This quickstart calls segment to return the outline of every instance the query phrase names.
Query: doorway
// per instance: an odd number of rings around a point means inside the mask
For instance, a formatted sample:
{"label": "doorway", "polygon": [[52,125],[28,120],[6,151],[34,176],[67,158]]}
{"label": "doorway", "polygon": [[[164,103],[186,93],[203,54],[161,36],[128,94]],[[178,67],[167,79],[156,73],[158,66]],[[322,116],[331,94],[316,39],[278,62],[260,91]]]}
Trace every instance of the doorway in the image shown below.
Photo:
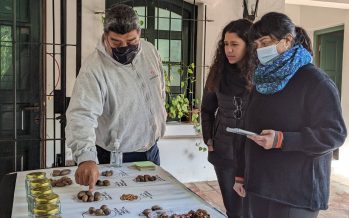
{"label": "doorway", "polygon": [[[344,25],[339,26],[316,31],[314,33],[314,43],[315,47],[314,51],[315,57],[315,61],[316,65],[326,72],[335,83],[339,91],[340,96],[341,95],[342,75],[343,51],[344,29]],[[337,149],[334,153],[334,159],[339,160],[339,150]]]}

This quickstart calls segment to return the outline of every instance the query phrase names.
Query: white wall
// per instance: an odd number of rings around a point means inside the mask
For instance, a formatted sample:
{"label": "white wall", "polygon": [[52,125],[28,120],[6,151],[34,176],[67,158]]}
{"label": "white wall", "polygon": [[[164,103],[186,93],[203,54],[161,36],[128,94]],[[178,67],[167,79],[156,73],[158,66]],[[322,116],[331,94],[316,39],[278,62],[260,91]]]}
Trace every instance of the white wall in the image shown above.
{"label": "white wall", "polygon": [[[287,4],[285,8],[286,14],[293,20],[297,21],[296,24],[301,26],[306,29],[313,42],[314,31],[342,25],[344,24],[344,33],[343,56],[342,80],[341,91],[341,102],[342,106],[343,114],[347,127],[349,127],[349,66],[347,63],[349,59],[349,9],[335,9],[320,7],[303,6],[295,5],[289,5]],[[349,160],[349,141],[347,141],[340,150],[340,160]]]}
{"label": "white wall", "polygon": [[161,166],[162,167],[183,183],[189,182],[206,181],[216,180],[216,176],[212,165],[207,160],[207,151],[199,151],[199,147],[195,145],[204,146],[201,136],[196,134],[193,125],[185,124],[172,124],[167,126],[165,137],[159,140],[158,144],[160,152]]}
{"label": "white wall", "polygon": [[[82,1],[82,27],[81,25],[82,30],[81,35],[81,56],[82,64],[85,59],[95,48],[98,41],[102,37],[103,31],[102,14],[96,14],[96,12],[103,12],[105,9],[105,0],[89,0],[87,1]],[[75,67],[75,59],[70,59],[72,60],[67,59],[68,63],[72,63],[71,68],[67,68],[67,97],[70,97],[72,92],[75,81],[76,72]],[[75,45],[76,33],[76,27],[71,25],[72,31],[67,31],[68,35],[68,41]],[[73,19],[69,20],[70,23],[75,24],[75,20],[76,16],[74,16]],[[76,11],[76,8],[70,8],[70,11]],[[71,52],[75,54],[75,50],[73,48]],[[67,14],[70,15],[70,13]]]}
{"label": "white wall", "polygon": [[[60,89],[60,83],[56,82],[60,80],[59,75],[60,52],[60,45],[51,45],[54,43],[60,43],[60,31],[56,31],[60,29],[60,2],[54,0],[55,14],[53,20],[52,7],[52,1],[47,1],[46,24],[46,43],[48,43],[46,46],[46,54],[44,57],[46,60],[45,73],[46,71],[46,95],[53,94],[53,89]],[[46,99],[46,118],[48,118],[46,121],[46,134],[45,136],[49,141],[46,142],[46,167],[51,167],[54,160],[54,152],[59,153],[60,151],[60,142],[56,140],[56,149],[54,150],[54,143],[51,139],[55,136],[60,139],[60,127],[59,122],[54,123],[52,119],[54,116],[53,109],[53,105],[54,101],[53,97],[48,96]],[[55,38],[53,42],[53,27],[55,26]],[[53,59],[53,50],[56,54]],[[53,72],[55,72],[55,80],[53,77]],[[57,62],[55,64],[54,58]],[[55,127],[55,133],[53,132]]]}

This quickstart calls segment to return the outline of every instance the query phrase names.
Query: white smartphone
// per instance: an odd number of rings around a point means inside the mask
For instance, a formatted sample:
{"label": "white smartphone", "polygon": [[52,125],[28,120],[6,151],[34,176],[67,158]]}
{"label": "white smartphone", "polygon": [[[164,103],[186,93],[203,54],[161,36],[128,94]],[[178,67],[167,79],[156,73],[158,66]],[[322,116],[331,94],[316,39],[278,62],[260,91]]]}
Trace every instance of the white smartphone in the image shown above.
{"label": "white smartphone", "polygon": [[226,130],[228,132],[230,132],[238,134],[247,136],[252,135],[259,135],[257,134],[256,133],[245,130],[238,128],[233,128],[227,127]]}

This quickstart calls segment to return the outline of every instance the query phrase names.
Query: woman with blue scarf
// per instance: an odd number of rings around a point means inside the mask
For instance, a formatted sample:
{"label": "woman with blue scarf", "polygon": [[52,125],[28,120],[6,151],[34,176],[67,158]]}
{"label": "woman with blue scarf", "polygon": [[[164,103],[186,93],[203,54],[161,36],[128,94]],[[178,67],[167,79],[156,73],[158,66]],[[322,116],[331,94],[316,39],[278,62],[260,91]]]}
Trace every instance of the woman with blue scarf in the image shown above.
{"label": "woman with blue scarf", "polygon": [[248,136],[245,146],[245,162],[238,165],[245,168],[244,184],[235,183],[234,188],[241,197],[247,195],[251,216],[255,218],[313,218],[318,216],[319,210],[328,209],[329,187],[332,152],[343,144],[347,134],[346,128],[341,113],[340,99],[337,88],[332,80],[322,70],[311,64],[312,58],[311,42],[305,31],[301,28],[294,25],[288,16],[273,12],[265,15],[251,27],[250,38],[254,43],[259,62],[256,67],[253,79],[255,87],[251,94],[251,100],[246,113],[245,122],[246,129],[259,134],[254,136]]}

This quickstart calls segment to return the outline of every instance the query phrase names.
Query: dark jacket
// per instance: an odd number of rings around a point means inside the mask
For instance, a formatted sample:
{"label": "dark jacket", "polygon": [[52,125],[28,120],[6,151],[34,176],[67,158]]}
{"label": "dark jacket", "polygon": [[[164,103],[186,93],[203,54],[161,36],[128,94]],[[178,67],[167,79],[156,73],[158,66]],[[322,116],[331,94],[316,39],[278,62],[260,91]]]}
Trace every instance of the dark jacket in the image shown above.
{"label": "dark jacket", "polygon": [[251,140],[246,140],[246,159],[245,184],[248,193],[297,207],[308,208],[314,210],[327,209],[328,205],[330,175],[332,152],[343,144],[347,134],[345,124],[342,117],[339,94],[334,82],[321,70],[310,63],[299,70],[282,91],[270,95],[263,95],[253,90],[246,118],[246,129],[255,132],[260,132],[266,128],[283,132],[284,138],[281,149],[266,150],[259,146]]}
{"label": "dark jacket", "polygon": [[208,159],[213,165],[220,167],[233,168],[235,165],[238,157],[244,157],[241,148],[244,143],[245,137],[227,132],[225,127],[236,127],[243,128],[243,119],[245,114],[245,110],[248,103],[248,97],[249,95],[245,87],[246,85],[244,78],[242,78],[239,70],[236,65],[232,65],[224,70],[219,86],[219,90],[212,92],[205,87],[201,108],[201,114],[203,137],[206,144],[209,139],[213,139],[214,150],[213,152],[209,152]]}

